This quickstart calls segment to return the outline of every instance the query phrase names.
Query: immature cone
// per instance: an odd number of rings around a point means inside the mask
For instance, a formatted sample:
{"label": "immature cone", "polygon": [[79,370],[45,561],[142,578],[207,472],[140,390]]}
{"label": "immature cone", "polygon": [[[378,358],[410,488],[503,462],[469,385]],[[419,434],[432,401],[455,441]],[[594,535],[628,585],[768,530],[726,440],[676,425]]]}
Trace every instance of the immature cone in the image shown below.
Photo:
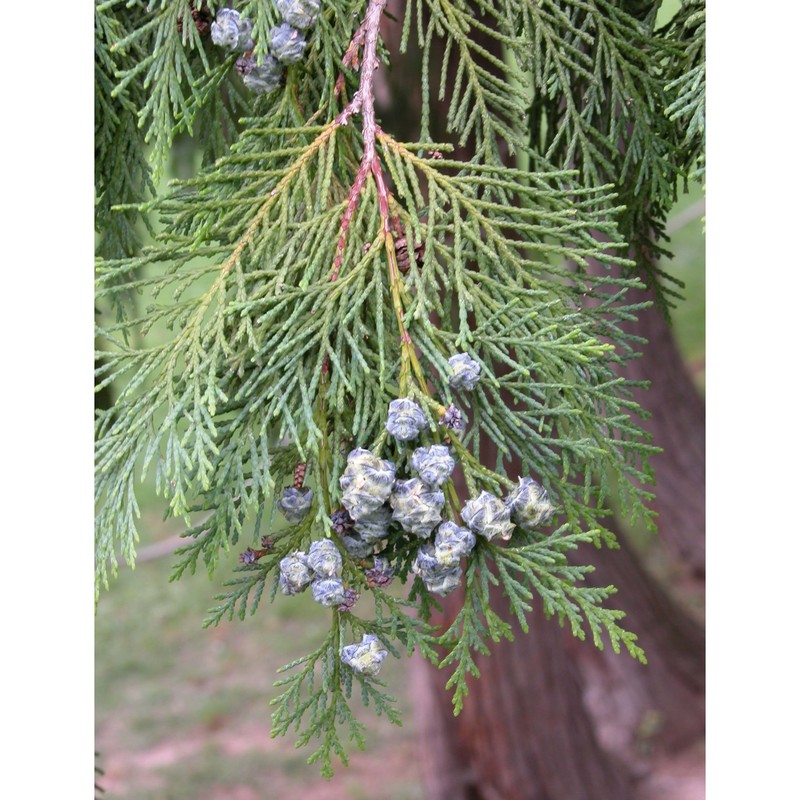
{"label": "immature cone", "polygon": [[346,599],[346,592],[341,578],[335,577],[316,577],[311,584],[313,599],[325,607],[330,607],[342,605]]}
{"label": "immature cone", "polygon": [[311,507],[313,498],[313,493],[311,489],[306,488],[296,489],[292,487],[283,488],[282,496],[278,504],[281,511],[288,521],[293,524],[298,524],[308,513]]}
{"label": "immature cone", "polygon": [[430,485],[440,486],[448,480],[456,464],[446,445],[434,445],[429,447],[418,448],[413,452],[410,463],[412,469],[416,471],[423,482]]}
{"label": "immature cone", "polygon": [[257,94],[268,94],[278,89],[283,73],[283,67],[276,59],[269,55],[265,55],[260,66],[254,57],[242,57],[237,60],[236,65],[237,70],[242,74],[245,86],[251,91]]}
{"label": "immature cone", "polygon": [[444,412],[440,420],[439,425],[455,431],[459,431],[463,430],[464,425],[461,413],[452,403]]}
{"label": "immature cone", "polygon": [[476,541],[475,536],[469,529],[460,527],[453,522],[447,521],[441,524],[437,530],[434,541],[434,551],[435,557],[439,564],[446,567],[452,567],[459,564],[461,558],[467,556],[475,546]]}
{"label": "immature cone", "polygon": [[365,571],[365,576],[369,582],[377,586],[384,586],[391,582],[394,575],[394,569],[388,560],[380,556],[375,556],[373,568]]}
{"label": "immature cone", "polygon": [[343,613],[350,612],[361,595],[354,589],[349,587],[344,589],[345,598],[342,604],[338,607],[338,611]]}
{"label": "immature cone", "polygon": [[247,18],[243,18],[238,11],[228,8],[223,8],[218,10],[215,21],[211,25],[211,37],[213,43],[231,52],[246,52],[253,49],[254,44],[251,38],[252,28],[252,21]]}
{"label": "immature cone", "polygon": [[390,402],[387,420],[385,427],[390,434],[400,441],[409,441],[417,437],[421,431],[427,428],[428,422],[422,409],[416,402],[406,398],[400,398]]}
{"label": "immature cone", "polygon": [[349,512],[345,509],[341,509],[332,513],[330,517],[333,528],[336,533],[341,535],[352,529],[354,525],[354,522],[350,516]]}
{"label": "immature cone", "polygon": [[361,538],[372,543],[374,543],[388,536],[390,526],[392,519],[392,513],[389,507],[383,505],[373,511],[360,517],[354,524],[354,528]]}
{"label": "immature cone", "polygon": [[300,31],[288,24],[284,23],[277,27],[270,30],[270,44],[269,51],[271,55],[279,61],[285,64],[295,63],[302,59],[306,46],[306,42]]}
{"label": "immature cone", "polygon": [[503,501],[486,491],[482,491],[480,495],[467,502],[461,512],[462,519],[474,533],[482,535],[488,540],[498,537],[504,541],[510,539],[515,526],[510,520],[510,509]]}
{"label": "immature cone", "polygon": [[347,466],[339,481],[342,492],[342,503],[348,511],[352,519],[356,521],[376,510],[386,502],[392,490],[395,476],[395,466],[392,462],[380,459],[368,450],[359,448],[349,452]]}
{"label": "immature cone", "polygon": [[363,539],[358,533],[344,535],[342,538],[342,543],[349,555],[353,558],[366,558],[372,554],[374,547],[374,543]]}
{"label": "immature cone", "polygon": [[444,596],[452,591],[459,585],[462,572],[459,564],[451,566],[441,563],[437,556],[436,549],[433,543],[427,541],[419,548],[412,567],[412,571],[420,576],[424,584],[429,591]]}
{"label": "immature cone", "polygon": [[280,574],[279,583],[282,593],[290,596],[302,592],[311,582],[314,576],[306,561],[306,554],[301,551],[295,551],[282,559],[279,566]]}
{"label": "immature cone", "polygon": [[551,505],[547,491],[533,479],[525,477],[519,479],[519,485],[507,497],[505,502],[510,510],[512,519],[524,529],[531,531],[547,523],[553,515],[555,508]]}
{"label": "immature cone", "polygon": [[375,634],[364,634],[361,643],[347,645],[341,650],[340,657],[343,663],[353,669],[356,673],[371,677],[377,675],[383,662],[389,653]]}
{"label": "immature cone", "polygon": [[312,543],[307,558],[307,565],[320,577],[331,577],[341,575],[342,565],[342,560],[341,555],[336,545],[329,539],[323,539]]}
{"label": "immature cone", "polygon": [[303,30],[307,29],[313,26],[316,21],[320,6],[319,0],[275,0],[275,5],[285,22],[294,27]]}
{"label": "immature cone", "polygon": [[442,520],[441,512],[445,501],[444,494],[440,491],[431,488],[418,478],[414,478],[407,480],[397,480],[389,501],[393,509],[392,519],[400,524],[405,531],[423,538],[427,537]]}
{"label": "immature cone", "polygon": [[480,364],[465,353],[461,353],[451,357],[448,361],[453,373],[448,376],[448,382],[451,387],[455,389],[473,390],[479,381],[481,368]]}

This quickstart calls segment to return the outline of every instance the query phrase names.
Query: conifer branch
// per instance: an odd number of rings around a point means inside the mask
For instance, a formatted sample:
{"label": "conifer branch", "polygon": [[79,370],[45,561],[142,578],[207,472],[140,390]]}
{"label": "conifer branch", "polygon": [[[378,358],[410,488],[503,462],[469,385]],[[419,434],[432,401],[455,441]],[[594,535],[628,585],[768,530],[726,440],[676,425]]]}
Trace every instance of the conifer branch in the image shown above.
{"label": "conifer branch", "polygon": [[346,210],[342,220],[332,271],[331,280],[336,280],[342,263],[348,229],[368,175],[373,173],[379,192],[379,200],[382,217],[385,203],[388,217],[388,203],[385,185],[380,174],[380,165],[375,156],[375,140],[376,130],[373,83],[375,72],[378,68],[377,47],[380,21],[387,0],[371,0],[364,20],[357,30],[342,60],[343,65],[357,66],[359,49],[363,47],[363,56],[359,89],[340,115],[343,124],[353,114],[361,112],[362,120],[363,154],[359,168],[349,193]]}
{"label": "conifer branch", "polygon": [[[157,212],[162,229],[142,251],[99,254],[98,301],[112,303],[139,292],[151,306],[97,327],[104,358],[98,369],[98,387],[115,386],[115,408],[96,415],[97,590],[116,572],[118,554],[133,563],[138,535],[135,477],[152,477],[170,512],[188,522],[172,578],[194,572],[201,560],[212,574],[239,544],[240,560],[205,625],[248,615],[306,589],[330,611],[332,629],[317,649],[287,666],[273,716],[273,735],[295,730],[327,776],[336,757],[347,763],[347,741],[364,746],[364,729],[350,708],[353,686],[378,712],[398,721],[392,699],[375,675],[384,657],[415,651],[448,669],[458,712],[479,653],[512,632],[493,606],[489,588],[500,585],[524,631],[531,612],[567,621],[573,634],[644,659],[634,635],[621,628],[622,613],[606,605],[614,589],[585,587],[586,567],[572,566],[565,555],[580,544],[616,544],[603,522],[613,483],[626,510],[651,524],[649,444],[624,366],[643,344],[625,328],[643,306],[625,298],[639,279],[611,277],[610,268],[637,266],[621,255],[670,205],[680,159],[698,140],[699,122],[679,137],[676,124],[699,110],[700,83],[677,74],[680,52],[697,54],[607,0],[481,0],[479,14],[462,0],[421,0],[407,3],[401,50],[415,29],[423,52],[421,137],[406,143],[381,128],[375,109],[375,71],[393,56],[382,47],[379,29],[387,0],[344,0],[323,6],[308,37],[307,59],[288,67],[272,92],[260,97],[223,143],[202,135],[203,169],[144,208],[131,192],[121,213]],[[144,53],[105,86],[128,112],[113,148],[130,139],[130,120],[144,125],[160,159],[178,128],[189,129],[206,115],[236,108],[242,87],[232,61],[198,39],[188,0],[147,11],[135,3],[121,31],[97,40],[106,77],[108,53]],[[527,475],[534,476],[558,522],[550,531],[517,522],[492,541],[457,495],[451,473],[422,489],[418,460],[432,454],[458,464],[471,499],[511,515]],[[353,466],[368,449],[380,498],[372,541],[353,536],[357,503],[346,487],[374,480]],[[240,11],[251,15],[255,54],[268,55],[277,14],[269,0],[251,0]],[[452,589],[462,564],[466,604],[447,631],[429,623],[437,595]],[[438,68],[451,141],[430,141],[431,71]],[[413,440],[386,413],[398,403],[413,419]],[[454,363],[467,358],[470,380],[455,379]],[[468,162],[452,156],[458,143],[475,148]],[[406,598],[384,589],[392,579],[409,587]],[[451,558],[448,574],[429,572],[439,558]],[[671,121],[665,113],[668,86],[675,90]],[[436,38],[443,42],[443,64],[433,64]],[[456,537],[437,555],[436,535]],[[366,617],[358,600],[366,594],[375,602]],[[489,439],[497,451],[490,461],[480,443]],[[601,276],[589,263],[610,267]]]}

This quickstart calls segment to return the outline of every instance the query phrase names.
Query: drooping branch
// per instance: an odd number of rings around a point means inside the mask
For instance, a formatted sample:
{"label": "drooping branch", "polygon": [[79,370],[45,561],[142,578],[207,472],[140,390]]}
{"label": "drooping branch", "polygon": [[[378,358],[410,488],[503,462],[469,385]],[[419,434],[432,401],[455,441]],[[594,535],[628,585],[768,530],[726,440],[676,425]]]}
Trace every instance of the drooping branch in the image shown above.
{"label": "drooping branch", "polygon": [[[589,232],[609,227],[607,190],[583,189],[544,164],[538,173],[506,167],[500,155],[525,132],[525,108],[506,79],[513,71],[481,42],[487,35],[498,47],[511,48],[520,33],[511,12],[523,4],[487,4],[479,19],[450,0],[423,1],[417,21],[420,47],[445,34],[455,59],[440,81],[453,100],[450,131],[461,142],[473,136],[478,157],[443,158],[454,146],[431,138],[423,112],[419,141],[404,146],[381,130],[375,112],[395,135],[403,126],[380,107],[379,75],[385,52],[404,53],[405,44],[388,41],[382,18],[388,0],[366,0],[360,26],[348,15],[328,15],[303,68],[293,67],[269,111],[249,122],[231,154],[186,183],[162,205],[169,225],[154,256],[105,265],[106,274],[148,289],[159,299],[175,284],[175,297],[141,319],[141,325],[175,321],[175,337],[149,352],[118,343],[107,379],[135,370],[117,407],[119,423],[101,426],[103,463],[109,463],[107,524],[128,524],[136,499],[115,489],[131,487],[133,470],[166,443],[165,466],[155,469],[161,486],[189,512],[209,511],[209,521],[190,530],[178,570],[194,569],[201,555],[212,570],[255,518],[254,541],[275,490],[301,460],[317,495],[303,523],[277,524],[272,547],[249,548],[210,622],[253,612],[284,557],[305,550],[321,531],[338,546],[348,599],[371,589],[368,560],[343,546],[331,503],[344,502],[339,481],[348,444],[386,452],[404,472],[411,443],[390,441],[384,411],[395,397],[418,400],[431,424],[416,443],[451,445],[467,491],[461,499],[449,478],[450,519],[462,526],[461,500],[485,490],[496,497],[514,488],[499,455],[516,454],[515,474],[535,472],[564,504],[573,529],[553,534],[558,556],[599,524],[592,489],[574,490],[565,478],[583,464],[592,475],[641,476],[634,454],[648,452],[629,416],[625,382],[617,383],[603,337],[626,343],[616,324],[630,313],[621,303],[622,277],[605,293],[602,314],[584,310],[577,282],[557,263],[561,257],[612,259]],[[334,627],[321,648],[297,660],[277,704],[276,731],[302,726],[301,743],[321,737],[312,759],[345,753],[335,727],[350,724],[353,741],[364,743],[347,704],[355,677],[336,660],[350,635],[379,634],[394,655],[393,641],[436,660],[435,643],[442,641],[463,677],[486,642],[513,630],[493,607],[512,598],[520,627],[539,592],[547,608],[577,623],[574,596],[592,607],[588,625],[594,633],[604,618],[617,635],[616,614],[599,616],[607,590],[573,587],[585,574],[518,537],[508,552],[484,542],[468,560],[466,606],[460,622],[439,638],[431,625],[419,630],[406,611],[416,603],[426,616],[431,594],[384,602],[376,592],[375,620],[362,619],[353,601],[332,611]],[[530,649],[513,670],[486,667],[490,684],[507,679],[503,701],[526,714],[546,701],[576,728],[569,760],[551,758],[554,746],[540,747],[537,771],[517,791],[554,783],[544,771],[563,763],[566,776],[604,796],[626,798],[629,776],[572,767],[572,751],[591,758],[601,750],[580,699],[544,685],[562,674],[582,679],[565,648],[540,671],[542,689],[520,704],[516,698],[530,668]],[[406,582],[419,543],[396,521],[378,555]],[[485,368],[479,386],[454,394],[447,363],[455,350],[468,350]],[[432,424],[454,398],[466,411],[462,439]],[[474,763],[480,769],[512,751],[513,724]],[[388,711],[388,697],[368,681],[360,685],[378,712]],[[508,592],[484,590],[493,558]],[[471,719],[476,722],[497,704],[488,692]],[[425,249],[413,268],[405,258],[412,243]],[[422,60],[423,92],[429,92],[430,62]],[[166,421],[157,428],[152,406],[166,409]],[[478,442],[479,433],[496,444],[494,454]],[[137,266],[147,266],[145,279],[130,278]],[[553,641],[554,630],[532,642]],[[635,506],[646,493],[634,487]],[[303,108],[320,109],[307,120]]]}

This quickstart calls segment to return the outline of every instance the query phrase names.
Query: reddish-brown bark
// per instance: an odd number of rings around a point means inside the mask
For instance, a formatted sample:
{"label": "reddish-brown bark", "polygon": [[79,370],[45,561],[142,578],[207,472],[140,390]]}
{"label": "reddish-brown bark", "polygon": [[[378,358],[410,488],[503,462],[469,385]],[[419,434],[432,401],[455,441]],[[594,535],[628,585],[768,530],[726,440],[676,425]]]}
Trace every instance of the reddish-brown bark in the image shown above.
{"label": "reddish-brown bark", "polygon": [[[660,309],[654,305],[639,313],[638,321],[630,330],[648,340],[642,358],[633,360],[626,366],[625,373],[630,379],[651,381],[649,390],[636,390],[635,397],[652,415],[642,426],[652,434],[654,443],[663,449],[663,453],[654,456],[651,461],[656,474],[656,498],[652,506],[658,513],[659,539],[675,558],[689,567],[696,578],[703,578],[705,571],[705,405],[682,358],[669,323]],[[633,303],[654,298],[648,290],[629,291],[628,297]]]}
{"label": "reddish-brown bark", "polygon": [[[624,800],[634,797],[634,780],[631,771],[602,748],[582,696],[582,674],[565,638],[570,635],[540,612],[531,616],[529,633],[524,635],[514,622],[515,641],[493,645],[491,656],[476,656],[481,678],[472,682],[460,717],[453,717],[449,694],[444,688],[447,676],[420,661],[415,663],[413,680],[420,731],[420,754],[428,800],[596,800],[603,797]],[[492,601],[498,609],[506,602],[494,588]],[[458,596],[446,603],[449,613],[464,599]]]}
{"label": "reddish-brown bark", "polygon": [[[462,716],[455,718],[442,694],[445,678],[426,665],[417,665],[416,681],[420,697],[419,718],[425,735],[422,761],[431,797],[489,800],[495,797],[562,800],[585,797],[632,797],[634,778],[644,767],[641,758],[649,753],[680,750],[702,735],[704,726],[704,641],[702,628],[643,567],[634,549],[625,542],[620,550],[586,548],[580,556],[598,568],[589,580],[596,585],[614,584],[619,590],[610,603],[628,613],[624,625],[637,633],[650,661],[646,667],[623,655],[595,651],[590,644],[577,642],[553,620],[545,621],[542,612],[531,615],[531,633],[493,647],[492,657],[478,657],[482,678],[473,682]],[[675,346],[659,352],[651,345],[637,365],[641,374],[657,368],[672,376],[680,370],[669,359],[681,358]],[[679,438],[666,445],[659,466],[662,481],[669,482],[668,472],[684,469]],[[684,424],[674,426],[675,436],[702,427],[702,420],[692,419],[693,403],[675,412],[686,416]],[[462,595],[445,598],[439,623],[448,624],[462,603]],[[700,492],[684,508],[703,511],[702,480],[683,492]],[[689,513],[661,515],[661,530],[667,524],[692,524]],[[664,409],[677,398],[652,398],[655,406]],[[508,605],[495,589],[496,608]],[[668,382],[656,381],[651,392],[659,392]]]}
{"label": "reddish-brown bark", "polygon": [[[515,622],[516,641],[493,645],[491,657],[475,657],[483,677],[473,682],[460,717],[455,718],[444,686],[447,676],[421,661],[414,661],[414,683],[420,733],[420,756],[429,800],[569,800],[634,797],[647,753],[677,750],[703,734],[704,651],[702,626],[676,603],[673,597],[645,570],[637,554],[622,538],[622,551],[585,549],[581,556],[598,567],[591,580],[620,588],[610,603],[628,612],[626,627],[638,633],[650,661],[646,667],[623,655],[596,651],[591,644],[578,642],[539,611],[530,616],[530,633],[522,635]],[[698,577],[704,573],[704,406],[683,364],[668,324],[656,307],[642,312],[630,331],[650,340],[642,358],[631,362],[625,373],[631,379],[652,381],[650,391],[637,393],[637,398],[653,415],[645,425],[664,452],[653,459],[658,483],[655,504],[662,543]],[[396,67],[388,77],[387,129],[411,139],[419,132],[408,123],[417,119],[418,82],[408,82],[406,71]],[[457,593],[445,599],[443,614],[435,621],[446,624],[453,619],[464,597]],[[396,52],[398,26],[386,25],[383,31],[391,49]],[[412,71],[420,67],[412,35],[410,53],[404,60]],[[505,608],[506,602],[494,589],[495,608]],[[650,296],[632,292],[628,297],[633,303]]]}

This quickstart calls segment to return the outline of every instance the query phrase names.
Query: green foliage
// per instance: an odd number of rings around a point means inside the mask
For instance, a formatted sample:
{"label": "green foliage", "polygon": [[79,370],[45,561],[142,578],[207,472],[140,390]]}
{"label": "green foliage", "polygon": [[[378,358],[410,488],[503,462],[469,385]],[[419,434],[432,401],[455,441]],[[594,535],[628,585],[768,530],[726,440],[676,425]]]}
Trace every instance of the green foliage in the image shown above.
{"label": "green foliage", "polygon": [[[151,476],[170,513],[188,522],[172,579],[194,572],[201,558],[212,575],[233,546],[271,536],[252,563],[242,563],[205,624],[255,614],[265,594],[274,599],[280,560],[328,535],[342,551],[344,584],[364,597],[351,611],[334,611],[330,633],[315,651],[288,665],[273,717],[273,734],[298,733],[300,743],[319,742],[312,758],[330,776],[334,755],[346,763],[346,742],[364,746],[364,730],[349,708],[355,680],[365,703],[398,721],[385,687],[341,664],[340,647],[364,633],[375,634],[392,653],[417,650],[434,663],[451,667],[456,714],[464,702],[467,674],[478,674],[472,653],[512,633],[490,601],[490,585],[500,586],[523,630],[537,605],[578,636],[645,660],[635,636],[618,625],[623,614],[604,605],[615,590],[582,586],[589,567],[574,566],[566,558],[580,543],[615,544],[603,523],[610,484],[619,487],[625,510],[651,524],[649,446],[623,368],[643,344],[625,330],[642,305],[625,299],[653,263],[625,257],[655,243],[679,174],[686,171],[698,128],[681,133],[674,123],[689,107],[675,101],[667,117],[667,66],[677,64],[689,22],[653,32],[655,3],[636,16],[605,0],[481,1],[477,11],[463,1],[425,0],[405,7],[401,51],[415,34],[423,54],[420,140],[403,143],[373,123],[372,70],[391,56],[376,41],[382,2],[324,2],[303,61],[289,68],[278,92],[255,99],[245,93],[230,57],[199,35],[190,2],[105,4],[99,6],[100,140],[131,149],[143,164],[142,127],[158,170],[178,130],[195,131],[205,164],[146,208],[158,215],[160,232],[144,249],[102,249],[97,265],[97,301],[123,308],[122,298],[140,294],[149,306],[98,328],[105,357],[98,370],[98,388],[116,387],[115,406],[97,414],[96,551],[98,592],[117,571],[117,553],[133,564],[137,539],[136,479]],[[362,446],[406,469],[412,448],[390,438],[383,424],[390,401],[409,396],[421,405],[431,424],[414,445],[449,443],[469,494],[507,492],[520,474],[535,474],[558,508],[559,525],[550,533],[517,531],[507,545],[481,540],[466,561],[464,606],[446,630],[431,624],[437,601],[418,577],[404,600],[366,577],[367,562],[351,557],[331,530],[348,450]],[[301,462],[314,495],[312,510],[298,526],[276,520],[274,497]],[[147,185],[128,177],[98,219],[101,230],[132,223]],[[407,584],[420,541],[393,526],[379,552]],[[481,380],[472,393],[449,388],[447,358],[464,350],[481,364]],[[276,11],[264,0],[239,5],[254,21],[255,54],[264,56]],[[440,52],[439,89],[452,141],[430,142],[432,69]],[[452,403],[466,418],[465,432],[443,430],[439,420]],[[446,484],[445,518],[461,522],[453,479]],[[401,239],[421,254],[402,262]],[[368,595],[375,606],[369,619],[360,611]],[[472,150],[469,160],[452,156],[459,146]],[[109,120],[112,100],[126,111]]]}
{"label": "green foliage", "polygon": [[[131,82],[122,90],[117,90],[117,73],[130,68],[144,57],[142,50],[135,45],[115,48],[114,44],[122,39],[131,18],[129,10],[106,3],[95,7],[95,187],[96,192],[95,227],[100,236],[97,253],[108,258],[130,257],[138,251],[142,240],[135,226],[139,215],[135,207],[154,191],[150,178],[150,171],[143,149],[143,142],[136,125],[137,113],[147,97],[140,83]],[[114,205],[129,205],[125,211],[111,213]]]}
{"label": "green foliage", "polygon": [[[234,59],[226,59],[209,48],[209,56],[192,17],[193,3],[188,0],[162,0],[146,5],[142,2],[127,3],[135,12],[124,35],[112,45],[115,51],[133,47],[140,51],[140,57],[119,71],[115,94],[119,95],[132,85],[140,85],[145,93],[145,100],[137,108],[138,126],[145,129],[144,141],[153,147],[156,172],[158,176],[175,134],[181,130],[191,131],[205,100],[208,108],[224,114],[213,126],[208,124],[212,118],[205,117],[206,129],[215,133],[202,141],[213,151],[219,146],[218,130],[234,129],[235,111],[231,115],[220,98],[226,97],[236,107],[240,94],[223,80]],[[100,7],[123,5],[121,1],[104,3]],[[212,2],[208,4],[210,11],[221,4]]]}
{"label": "green foliage", "polygon": [[666,87],[670,101],[667,111],[670,120],[679,123],[683,137],[681,143],[684,168],[693,179],[702,180],[705,173],[705,3],[701,0],[687,0],[670,23],[672,35],[682,47],[669,64],[670,81]]}
{"label": "green foliage", "polygon": [[104,774],[104,770],[96,764],[100,754],[95,751],[95,782],[94,786],[95,792],[95,796],[96,800],[101,795],[105,793],[105,789],[100,785],[98,781]]}
{"label": "green foliage", "polygon": [[[384,691],[384,684],[375,678],[367,679],[342,665],[339,654],[348,629],[356,639],[364,632],[378,634],[396,658],[400,654],[391,644],[392,638],[400,641],[410,654],[416,647],[431,660],[435,658],[433,628],[402,611],[403,603],[377,589],[376,594],[376,618],[373,622],[361,619],[352,614],[334,614],[332,630],[317,650],[282,667],[279,673],[291,673],[274,684],[283,690],[271,703],[274,707],[272,736],[283,736],[291,729],[298,733],[297,746],[302,747],[318,739],[319,744],[309,758],[308,763],[319,762],[322,776],[329,777],[333,775],[332,756],[336,756],[346,765],[348,761],[346,742],[351,741],[361,750],[366,746],[365,727],[353,714],[348,704],[357,686],[364,706],[372,705],[377,715],[385,715],[392,724],[401,725],[401,719],[394,705],[396,699]],[[340,728],[346,729],[346,741],[342,739]]]}
{"label": "green foliage", "polygon": [[[525,4],[520,2],[482,4],[480,18],[465,3],[446,0],[417,1],[415,17],[414,2],[408,3],[404,22],[402,50],[406,47],[415,20],[419,45],[423,52],[423,69],[422,80],[423,100],[421,138],[428,138],[431,109],[430,76],[426,70],[434,59],[433,52],[437,39],[445,43],[438,80],[438,99],[447,103],[447,130],[457,135],[459,144],[464,145],[473,137],[476,156],[484,162],[502,164],[501,143],[507,145],[511,153],[525,141],[527,96],[520,88],[524,81],[524,64],[515,61],[505,62],[498,55],[504,47],[523,47],[523,41],[515,35]],[[495,45],[493,53],[480,39],[481,33]]]}

